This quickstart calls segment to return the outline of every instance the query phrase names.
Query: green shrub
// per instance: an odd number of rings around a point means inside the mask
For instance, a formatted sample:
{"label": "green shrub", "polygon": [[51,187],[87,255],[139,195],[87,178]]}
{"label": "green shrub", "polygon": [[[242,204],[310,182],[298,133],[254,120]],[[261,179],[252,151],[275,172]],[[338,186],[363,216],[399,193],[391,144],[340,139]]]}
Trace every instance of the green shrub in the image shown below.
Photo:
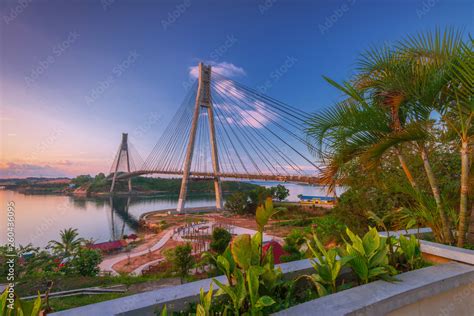
{"label": "green shrub", "polygon": [[82,276],[95,276],[100,272],[99,265],[102,260],[102,257],[99,251],[96,250],[83,248],[84,249],[80,249],[71,262],[71,267],[73,272],[78,274]]}
{"label": "green shrub", "polygon": [[341,250],[341,257],[348,258],[347,262],[357,276],[359,282],[365,284],[373,280],[380,279],[389,280],[394,280],[392,276],[397,273],[394,267],[389,265],[389,249],[385,238],[380,237],[376,228],[370,228],[368,232],[361,238],[353,233],[348,227],[346,231],[350,241],[345,241],[345,250]]}
{"label": "green shrub", "polygon": [[225,209],[233,213],[239,214],[241,215],[247,213],[247,208],[249,197],[247,193],[241,192],[237,192],[226,198]]}
{"label": "green shrub", "polygon": [[213,230],[212,235],[210,246],[211,249],[218,254],[222,254],[224,252],[232,238],[232,235],[225,229],[217,227]]}
{"label": "green shrub", "polygon": [[284,238],[285,244],[284,242],[283,248],[287,254],[280,257],[281,262],[288,262],[303,259],[305,255],[301,250],[301,248],[306,242],[305,233],[298,229],[294,229]]}
{"label": "green shrub", "polygon": [[324,216],[313,219],[312,224],[313,222],[313,228],[315,233],[320,239],[323,244],[327,244],[329,242],[334,241],[338,243],[342,241],[342,236],[344,233],[346,226],[339,218],[331,214],[329,214]]}
{"label": "green shrub", "polygon": [[173,268],[178,274],[181,278],[185,278],[188,274],[190,269],[194,266],[195,261],[192,255],[192,247],[190,243],[186,243],[185,245],[179,245],[174,248],[169,250],[165,252],[165,256],[167,260],[171,262],[173,266]]}

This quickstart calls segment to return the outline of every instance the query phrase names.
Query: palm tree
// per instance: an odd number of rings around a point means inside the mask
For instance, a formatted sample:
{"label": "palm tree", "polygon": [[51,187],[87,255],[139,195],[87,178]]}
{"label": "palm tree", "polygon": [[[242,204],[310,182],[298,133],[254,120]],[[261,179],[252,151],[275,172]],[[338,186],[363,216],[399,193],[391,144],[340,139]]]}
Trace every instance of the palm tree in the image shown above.
{"label": "palm tree", "polygon": [[470,237],[469,241],[474,244],[474,206],[469,211],[468,197],[470,186],[470,177],[472,182],[470,171],[471,167],[470,155],[472,154],[472,145],[474,138],[474,126],[473,122],[474,104],[473,92],[474,72],[473,43],[472,38],[469,44],[464,44],[459,47],[459,53],[453,61],[449,73],[451,78],[447,100],[440,108],[443,119],[447,124],[450,129],[458,138],[460,147],[461,163],[460,201],[459,214],[459,222],[457,238],[457,245],[461,248],[464,244],[468,226],[469,212],[471,211]]}
{"label": "palm tree", "polygon": [[[447,30],[443,33],[438,30],[434,33],[420,34],[414,37],[410,37],[401,44],[400,50],[402,54],[412,65],[415,81],[411,83],[414,93],[414,100],[418,103],[438,111],[450,129],[457,135],[460,142],[461,160],[462,162],[459,219],[457,246],[462,246],[466,235],[468,216],[469,218],[467,198],[469,189],[469,157],[470,149],[469,140],[472,135],[472,127],[471,123],[472,117],[473,71],[472,48],[472,40],[470,46],[463,42],[462,33],[451,30]],[[428,179],[431,185],[435,175],[426,167]],[[425,147],[421,145],[421,152],[423,161],[427,160],[427,155]],[[434,197],[436,197],[435,187],[432,185]]]}
{"label": "palm tree", "polygon": [[76,252],[84,242],[84,238],[78,238],[78,234],[77,229],[68,228],[60,231],[60,241],[51,240],[48,244],[48,248],[52,248],[54,253],[61,256],[65,258],[68,257]]}
{"label": "palm tree", "polygon": [[[430,34],[411,37],[400,43],[396,49],[385,47],[381,49],[372,49],[363,54],[358,64],[358,74],[352,84],[346,83],[340,85],[329,79],[325,80],[346,94],[348,99],[323,113],[315,116],[309,121],[307,132],[321,153],[327,151],[329,159],[324,177],[327,180],[335,176],[340,178],[345,163],[356,160],[360,163],[370,166],[377,165],[386,151],[393,151],[397,156],[401,166],[408,180],[415,191],[420,191],[409,169],[402,153],[404,145],[418,152],[422,160],[424,168],[443,226],[443,240],[449,243],[453,241],[449,220],[443,205],[442,197],[438,183],[430,163],[426,143],[432,139],[428,129],[433,123],[430,117],[431,113],[441,107],[446,99],[445,91],[449,84],[450,80],[447,70],[457,55],[458,49],[462,43],[460,33],[447,30],[443,35],[438,30],[434,36]],[[374,108],[379,108],[383,114],[374,117]],[[385,120],[374,124],[373,120]]]}

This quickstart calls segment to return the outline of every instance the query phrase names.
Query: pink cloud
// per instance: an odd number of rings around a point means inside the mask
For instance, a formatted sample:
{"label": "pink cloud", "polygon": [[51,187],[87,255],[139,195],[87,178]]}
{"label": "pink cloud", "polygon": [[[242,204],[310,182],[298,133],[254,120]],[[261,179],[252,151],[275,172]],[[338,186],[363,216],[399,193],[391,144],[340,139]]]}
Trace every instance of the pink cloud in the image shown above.
{"label": "pink cloud", "polygon": [[63,171],[48,165],[24,164],[20,164],[9,162],[0,165],[0,177],[9,178],[40,177],[38,176],[47,177],[62,177],[67,176]]}

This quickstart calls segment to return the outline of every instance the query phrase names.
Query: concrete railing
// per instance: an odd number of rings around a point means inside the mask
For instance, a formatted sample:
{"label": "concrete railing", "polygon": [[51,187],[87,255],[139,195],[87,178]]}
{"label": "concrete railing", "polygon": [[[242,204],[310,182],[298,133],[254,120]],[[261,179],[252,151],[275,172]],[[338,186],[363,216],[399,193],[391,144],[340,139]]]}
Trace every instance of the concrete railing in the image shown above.
{"label": "concrete railing", "polygon": [[291,315],[303,316],[308,315],[329,315],[333,316],[350,315],[470,315],[474,308],[472,303],[474,299],[474,266],[452,262],[408,272],[398,275],[399,282],[393,282],[377,281],[340,292],[301,304],[275,314],[280,316]]}

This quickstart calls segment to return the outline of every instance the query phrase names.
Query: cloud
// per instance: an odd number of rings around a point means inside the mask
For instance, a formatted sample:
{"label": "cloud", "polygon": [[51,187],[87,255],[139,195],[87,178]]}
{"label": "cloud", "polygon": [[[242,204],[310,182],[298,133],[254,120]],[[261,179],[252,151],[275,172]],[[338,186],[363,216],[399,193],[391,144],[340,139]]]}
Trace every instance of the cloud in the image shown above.
{"label": "cloud", "polygon": [[[227,95],[231,99],[237,99],[235,104],[229,104],[225,99],[223,103],[215,103],[214,107],[221,109],[225,120],[232,125],[237,125],[246,127],[263,128],[277,118],[273,112],[269,109],[267,104],[250,96],[244,91],[235,86],[233,82],[229,80],[223,80],[214,88],[221,94]],[[230,117],[226,115],[228,113],[236,113],[235,118]],[[236,104],[242,104],[244,103],[247,105],[243,108],[235,105]]]}
{"label": "cloud", "polygon": [[[212,71],[227,77],[235,77],[247,75],[243,68],[234,65],[233,63],[223,62],[216,63],[216,62],[211,61],[209,62],[204,62],[207,64],[212,66]],[[189,68],[189,73],[190,77],[197,78],[198,78],[199,71],[198,70],[198,66],[192,66],[190,67]]]}
{"label": "cloud", "polygon": [[67,175],[64,172],[48,165],[24,164],[19,164],[11,162],[0,164],[0,177],[7,178],[40,177],[63,177]]}

